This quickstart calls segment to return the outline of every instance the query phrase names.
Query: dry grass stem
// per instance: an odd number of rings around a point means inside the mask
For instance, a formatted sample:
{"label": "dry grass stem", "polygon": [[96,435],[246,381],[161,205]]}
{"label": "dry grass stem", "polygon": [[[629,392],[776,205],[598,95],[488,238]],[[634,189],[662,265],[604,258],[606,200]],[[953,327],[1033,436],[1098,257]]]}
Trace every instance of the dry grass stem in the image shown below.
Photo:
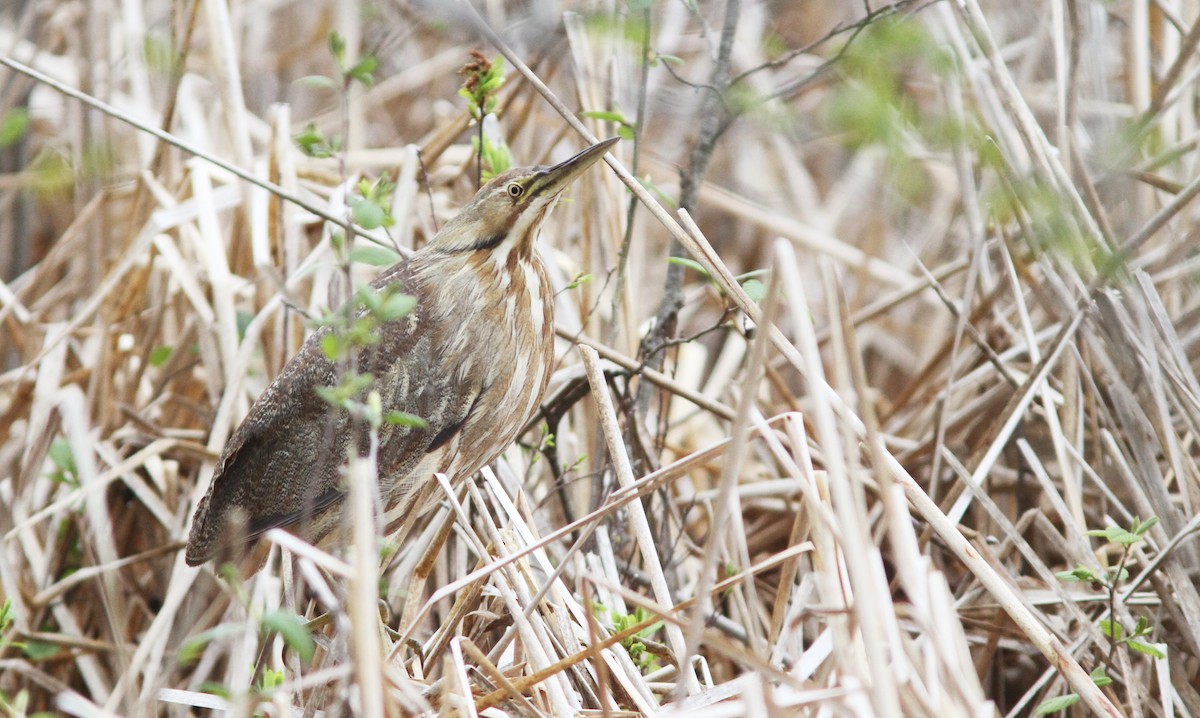
{"label": "dry grass stem", "polygon": [[[1018,716],[1051,709],[1070,715],[1200,716],[1200,550],[1200,299],[1196,242],[1200,5],[1144,1],[809,3],[230,3],[223,0],[74,4],[50,0],[0,7],[0,706],[3,716],[666,715]],[[308,334],[358,285],[425,244],[472,197],[480,167],[555,163],[601,137],[623,136],[546,220],[539,245],[555,292],[555,370],[541,408],[512,447],[467,483],[429,476],[430,512],[401,517],[397,535],[382,535],[375,452],[346,462],[347,540],[314,546],[279,528],[263,535],[264,569],[250,578],[186,565],[180,550],[227,439]],[[504,74],[482,123],[458,91],[474,49]],[[395,223],[344,231],[373,189]]]}

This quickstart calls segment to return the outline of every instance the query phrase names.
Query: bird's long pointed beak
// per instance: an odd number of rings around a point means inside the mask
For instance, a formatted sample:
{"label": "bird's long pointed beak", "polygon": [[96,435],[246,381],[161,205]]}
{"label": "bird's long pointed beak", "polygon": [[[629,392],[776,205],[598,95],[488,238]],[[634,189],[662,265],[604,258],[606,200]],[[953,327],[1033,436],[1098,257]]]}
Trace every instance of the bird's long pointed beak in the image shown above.
{"label": "bird's long pointed beak", "polygon": [[535,182],[531,195],[554,195],[560,192],[568,186],[588,168],[606,154],[609,149],[619,141],[620,137],[613,137],[597,143],[585,149],[574,156],[560,163],[545,170]]}

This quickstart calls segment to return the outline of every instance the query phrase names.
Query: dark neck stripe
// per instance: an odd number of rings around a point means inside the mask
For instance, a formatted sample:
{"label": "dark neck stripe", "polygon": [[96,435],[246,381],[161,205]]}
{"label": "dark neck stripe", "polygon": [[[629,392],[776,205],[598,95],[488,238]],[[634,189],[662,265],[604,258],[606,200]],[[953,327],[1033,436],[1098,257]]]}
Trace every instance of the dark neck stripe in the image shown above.
{"label": "dark neck stripe", "polygon": [[491,250],[499,246],[507,237],[507,232],[502,232],[495,235],[483,238],[473,243],[460,247],[444,250],[446,254],[452,254],[469,253],[479,251]]}

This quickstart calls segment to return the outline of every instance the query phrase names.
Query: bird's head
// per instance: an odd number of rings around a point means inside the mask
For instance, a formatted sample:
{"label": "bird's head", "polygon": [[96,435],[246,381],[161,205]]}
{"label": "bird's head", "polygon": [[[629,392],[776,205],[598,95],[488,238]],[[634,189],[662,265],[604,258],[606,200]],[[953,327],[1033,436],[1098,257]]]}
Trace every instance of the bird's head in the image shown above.
{"label": "bird's head", "polygon": [[448,254],[496,249],[502,247],[531,247],[543,220],[561,193],[589,167],[601,158],[620,138],[610,138],[591,146],[569,159],[554,166],[537,166],[512,169],[495,177],[479,190],[471,202],[441,229],[428,246],[428,250]]}

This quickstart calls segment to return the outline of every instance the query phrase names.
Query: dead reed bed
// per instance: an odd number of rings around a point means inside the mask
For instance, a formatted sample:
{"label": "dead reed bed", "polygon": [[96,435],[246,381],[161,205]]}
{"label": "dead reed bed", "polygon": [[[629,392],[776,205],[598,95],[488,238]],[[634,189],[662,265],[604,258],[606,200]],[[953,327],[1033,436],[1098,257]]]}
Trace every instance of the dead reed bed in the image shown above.
{"label": "dead reed bed", "polygon": [[[54,0],[0,8],[0,633],[0,707],[6,715],[692,715],[1017,716],[1061,706],[1075,715],[1200,716],[1200,593],[1197,589],[1200,298],[1196,291],[1198,5],[1189,1],[837,2],[426,3],[76,2]],[[501,459],[463,487],[441,486],[443,505],[400,547],[372,533],[370,494],[358,496],[356,540],[329,554],[274,531],[268,567],[246,583],[185,565],[179,547],[226,438],[312,326],[345,292],[332,231],[359,199],[359,180],[387,176],[394,224],[353,238],[356,281],[427,240],[476,189],[479,128],[458,89],[472,49],[503,60],[504,81],[482,130],[489,146],[504,137],[517,165],[560,160],[595,138],[623,134],[609,167],[585,176],[549,220],[540,244],[555,280],[559,364],[541,416]]]}

